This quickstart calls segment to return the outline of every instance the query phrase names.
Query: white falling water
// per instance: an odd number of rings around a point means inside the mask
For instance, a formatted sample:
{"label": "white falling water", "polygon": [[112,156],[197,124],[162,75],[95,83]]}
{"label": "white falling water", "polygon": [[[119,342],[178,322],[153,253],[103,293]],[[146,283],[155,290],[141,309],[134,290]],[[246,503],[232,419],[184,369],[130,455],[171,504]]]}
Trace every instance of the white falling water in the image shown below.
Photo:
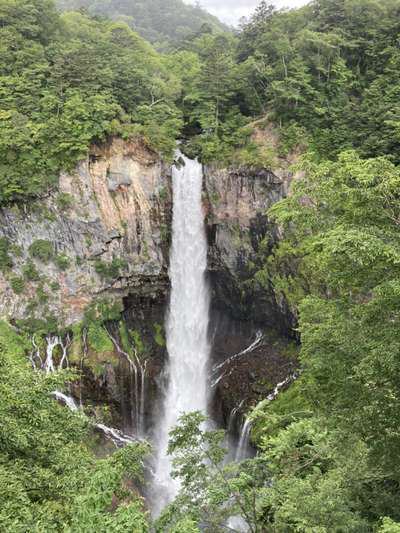
{"label": "white falling water", "polygon": [[246,419],[243,425],[241,432],[236,454],[235,460],[240,461],[247,458],[248,456],[249,444],[250,440],[251,422],[249,419]]}
{"label": "white falling water", "polygon": [[169,310],[166,322],[167,346],[169,357],[169,378],[163,406],[163,413],[156,444],[158,451],[156,459],[154,482],[152,494],[153,512],[157,516],[165,505],[173,499],[179,488],[179,482],[171,478],[171,461],[167,453],[169,431],[175,426],[181,414],[193,411],[201,411],[205,413],[207,408],[207,365],[209,353],[207,334],[209,314],[209,295],[205,275],[207,263],[207,247],[202,206],[202,166],[196,161],[182,157],[185,165],[173,168],[173,207],[172,246],[170,256],[170,269],[171,293]]}
{"label": "white falling water", "polygon": [[53,396],[59,401],[63,403],[72,411],[78,411],[78,407],[74,399],[70,396],[68,396],[63,393],[59,391],[53,391]]}
{"label": "white falling water", "polygon": [[[119,429],[112,428],[100,423],[95,423],[94,427],[100,430],[104,435],[114,443],[116,447],[122,447],[132,443],[137,442],[135,438],[129,435],[124,434]],[[62,403],[72,411],[76,412],[80,409],[73,398],[59,391],[53,391],[52,393],[55,398]]]}

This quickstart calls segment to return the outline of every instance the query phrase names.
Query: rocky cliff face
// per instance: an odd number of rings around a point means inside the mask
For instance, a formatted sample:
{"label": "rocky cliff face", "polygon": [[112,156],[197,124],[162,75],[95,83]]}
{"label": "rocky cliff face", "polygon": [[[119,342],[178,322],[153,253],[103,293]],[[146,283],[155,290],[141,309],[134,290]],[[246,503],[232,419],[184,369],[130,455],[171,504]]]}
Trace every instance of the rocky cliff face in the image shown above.
{"label": "rocky cliff face", "polygon": [[268,217],[267,210],[276,202],[286,196],[289,183],[293,177],[289,171],[281,170],[275,172],[266,170],[254,171],[247,169],[216,169],[211,167],[206,169],[205,180],[205,189],[208,203],[209,265],[214,295],[213,302],[216,307],[227,310],[236,318],[258,322],[279,328],[285,331],[287,328],[285,312],[277,303],[273,289],[266,281],[262,286],[255,281],[254,275],[261,266],[279,237],[279,230]]}
{"label": "rocky cliff face", "polygon": [[[9,319],[57,319],[60,328],[80,323],[92,304],[103,301],[120,303],[121,322],[131,338],[133,351],[140,356],[146,379],[145,417],[150,425],[163,379],[165,352],[163,325],[169,290],[168,261],[172,212],[170,168],[141,143],[114,139],[102,146],[92,146],[88,157],[78,165],[75,171],[60,175],[58,191],[28,206],[3,209],[0,213],[0,252],[11,260],[0,274],[0,316]],[[278,230],[267,217],[266,210],[286,194],[292,175],[284,170],[255,172],[244,169],[221,169],[207,167],[204,179],[204,197],[209,245],[209,272],[212,295],[211,331],[212,351],[213,408],[215,416],[227,423],[232,409],[240,415],[253,402],[267,394],[295,368],[287,341],[274,332],[287,330],[287,315],[276,301],[273,288],[267,283],[255,283],[254,274],[278,237]],[[126,358],[108,340],[100,350],[98,334],[89,327],[88,336],[75,345],[73,362],[85,370],[84,379],[75,387],[75,394],[88,403],[111,406],[119,424],[130,430],[135,423],[132,416],[136,399],[131,392],[137,386]],[[121,325],[109,323],[115,339],[122,343]]]}
{"label": "rocky cliff face", "polygon": [[[262,267],[279,235],[279,230],[268,217],[267,210],[276,202],[286,196],[293,175],[286,169],[252,171],[248,169],[221,169],[208,167],[205,174],[205,193],[207,200],[207,222],[209,241],[209,261],[210,281],[213,293],[211,321],[213,354],[214,415],[228,425],[235,425],[249,406],[271,393],[276,385],[294,373],[296,368],[295,351],[287,337],[290,327],[291,317],[276,295],[269,279],[258,280],[256,274]],[[231,412],[236,414],[236,420],[232,421]]]}
{"label": "rocky cliff face", "polygon": [[[65,325],[81,320],[86,309],[93,300],[103,295],[119,298],[133,293],[142,296],[165,292],[168,286],[167,269],[169,232],[171,211],[170,174],[156,155],[140,144],[115,139],[103,147],[92,146],[88,158],[79,164],[75,172],[62,174],[59,183],[59,191],[31,205],[18,208],[3,209],[0,213],[0,237],[4,237],[13,262],[12,271],[0,272],[0,315],[16,319],[31,315],[39,317],[50,314],[59,318],[60,324]],[[16,277],[23,281],[23,291],[14,291]]]}

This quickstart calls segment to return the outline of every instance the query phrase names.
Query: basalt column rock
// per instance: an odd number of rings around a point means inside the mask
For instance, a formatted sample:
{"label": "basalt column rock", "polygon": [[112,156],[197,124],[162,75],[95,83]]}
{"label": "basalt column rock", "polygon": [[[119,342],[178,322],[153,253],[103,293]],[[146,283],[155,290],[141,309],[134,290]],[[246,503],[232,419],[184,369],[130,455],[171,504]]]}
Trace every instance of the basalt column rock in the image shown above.
{"label": "basalt column rock", "polygon": [[272,393],[276,385],[295,373],[296,365],[296,346],[289,339],[294,320],[283,303],[275,293],[271,280],[263,279],[261,283],[255,274],[261,270],[280,235],[280,230],[269,218],[267,212],[272,205],[286,196],[293,176],[288,170],[282,169],[275,171],[240,168],[223,169],[208,167],[205,173],[204,191],[209,245],[209,275],[212,292],[212,309],[210,323],[210,336],[212,348],[211,387],[211,407],[214,418],[235,432],[245,413],[260,400]]}
{"label": "basalt column rock", "polygon": [[209,271],[213,293],[213,306],[219,309],[226,310],[234,319],[251,320],[272,326],[284,332],[288,330],[286,311],[277,303],[272,286],[267,284],[261,286],[255,282],[254,275],[261,266],[279,237],[279,229],[267,216],[267,209],[286,195],[288,184],[292,176],[289,172],[276,173],[266,170],[253,171],[248,169],[218,169],[208,166],[205,176],[205,191],[206,195],[209,247]]}

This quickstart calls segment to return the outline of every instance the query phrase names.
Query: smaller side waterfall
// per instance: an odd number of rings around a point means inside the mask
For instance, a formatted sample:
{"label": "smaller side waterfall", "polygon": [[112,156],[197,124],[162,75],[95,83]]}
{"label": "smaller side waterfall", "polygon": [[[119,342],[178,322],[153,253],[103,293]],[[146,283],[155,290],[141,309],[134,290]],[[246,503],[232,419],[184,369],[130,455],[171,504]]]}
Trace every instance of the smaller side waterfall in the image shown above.
{"label": "smaller side waterfall", "polygon": [[[250,436],[252,424],[251,420],[248,418],[246,418],[242,426],[238,443],[236,450],[235,456],[235,461],[240,461],[251,457],[251,453]],[[269,402],[275,400],[283,388],[297,378],[297,373],[289,376],[284,380],[276,385],[274,389],[267,397],[264,401]],[[231,424],[231,418],[235,417],[238,411],[234,409],[231,414],[229,421]],[[241,404],[237,407],[240,408]]]}
{"label": "smaller side waterfall", "polygon": [[[71,336],[68,332],[63,339],[63,336],[48,334],[45,339],[46,341],[46,356],[44,360],[42,359],[40,348],[37,343],[34,334],[31,338],[32,345],[34,349],[30,355],[29,358],[33,368],[37,370],[43,370],[47,373],[51,373],[61,369],[69,367],[68,356],[68,349],[72,342]],[[60,360],[57,365],[54,359],[54,351],[57,346],[60,346],[62,353]]]}
{"label": "smaller side waterfall", "polygon": [[78,407],[75,401],[71,396],[67,396],[67,395],[59,391],[54,391],[52,394],[57,400],[63,403],[72,411],[78,411]]}
{"label": "smaller side waterfall", "polygon": [[[45,358],[42,357],[40,348],[34,336],[31,339],[33,352],[28,356],[34,370],[41,370],[50,373],[69,367],[68,356],[68,349],[72,343],[72,339],[69,332],[64,338],[58,335],[46,335]],[[95,423],[94,427],[103,433],[107,439],[111,440],[116,447],[121,447],[136,441],[134,437],[125,434],[117,429],[109,427],[101,423]],[[62,403],[72,411],[77,412],[83,409],[81,398],[79,407],[74,398],[55,389],[52,393],[56,400]],[[144,390],[146,364],[144,367],[140,366],[141,373],[141,383],[140,404],[137,408],[139,413],[137,417],[140,429],[143,430],[144,404],[145,395]],[[121,350],[116,340],[110,335],[119,353],[125,355],[137,371],[137,368],[130,359],[129,355]],[[62,352],[57,364],[54,355],[54,351],[57,346],[60,346]],[[84,353],[87,354],[87,331],[83,331]],[[136,373],[136,383],[138,386],[137,373]],[[135,396],[139,401],[139,393]],[[142,435],[138,430],[138,436]]]}
{"label": "smaller side waterfall", "polygon": [[[105,436],[105,437],[113,442],[115,446],[119,448],[131,443],[136,442],[137,439],[123,433],[117,429],[109,427],[101,423],[97,423],[93,426],[102,432]],[[79,411],[80,409],[73,398],[59,391],[54,391],[52,394],[57,400],[61,402],[72,411]]]}
{"label": "smaller side waterfall", "polygon": [[131,385],[130,389],[131,397],[131,409],[132,425],[135,429],[137,435],[140,439],[145,436],[145,399],[146,373],[147,361],[142,361],[138,355],[136,349],[131,345],[133,355],[131,355],[121,348],[116,336],[110,331],[110,327],[105,329],[118,354],[124,358],[128,362],[131,375]]}
{"label": "smaller side waterfall", "polygon": [[109,439],[113,442],[115,446],[119,448],[131,443],[136,442],[137,439],[125,434],[118,430],[114,428],[112,428],[100,423],[95,424],[95,426],[98,429]]}
{"label": "smaller side waterfall", "polygon": [[237,422],[238,414],[245,400],[241,400],[239,404],[235,407],[231,411],[228,419],[227,428],[228,433],[232,433],[235,431]]}
{"label": "smaller side waterfall", "polygon": [[[235,360],[245,355],[251,354],[261,343],[263,339],[263,334],[260,330],[256,332],[255,338],[252,342],[248,347],[226,359],[221,363],[214,366],[212,370],[213,376],[211,386],[211,388],[215,388],[224,377],[231,375],[233,371],[233,367],[230,367]],[[219,371],[220,373],[218,377]]]}
{"label": "smaller side waterfall", "polygon": [[251,431],[251,423],[250,419],[246,419],[244,423],[242,428],[238,445],[235,458],[235,461],[240,461],[248,458],[249,454],[250,433]]}

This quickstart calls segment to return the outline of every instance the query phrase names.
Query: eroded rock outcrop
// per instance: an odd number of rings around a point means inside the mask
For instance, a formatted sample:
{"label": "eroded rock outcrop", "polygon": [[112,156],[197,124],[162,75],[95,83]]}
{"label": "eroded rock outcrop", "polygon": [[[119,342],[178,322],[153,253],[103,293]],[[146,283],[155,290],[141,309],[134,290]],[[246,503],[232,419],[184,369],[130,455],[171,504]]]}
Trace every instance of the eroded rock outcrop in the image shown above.
{"label": "eroded rock outcrop", "polygon": [[[168,284],[167,271],[169,230],[171,213],[170,174],[157,155],[138,142],[125,142],[120,139],[114,139],[104,146],[93,146],[87,158],[78,165],[75,172],[61,174],[59,182],[59,191],[27,206],[4,209],[0,212],[0,236],[6,239],[12,260],[12,269],[0,274],[0,315],[14,319],[49,315],[56,316],[64,326],[81,320],[88,305],[101,295],[120,298],[129,294],[152,295],[166,291]],[[36,242],[49,244],[50,252],[44,259],[41,255],[40,246],[34,247]],[[19,279],[23,290],[13,290],[13,279]]]}
{"label": "eroded rock outcrop", "polygon": [[286,310],[281,308],[277,302],[272,286],[268,286],[268,280],[262,285],[255,283],[254,275],[266,259],[279,236],[279,228],[268,218],[267,211],[273,204],[283,198],[287,193],[288,186],[293,176],[289,171],[275,173],[267,170],[253,171],[246,169],[218,169],[210,167],[206,169],[205,186],[208,204],[209,266],[214,293],[213,304],[222,309],[226,308],[235,318],[256,321],[286,330]]}
{"label": "eroded rock outcrop", "polygon": [[268,277],[258,278],[257,273],[264,268],[269,255],[280,236],[280,230],[269,218],[267,212],[272,205],[287,195],[291,180],[295,178],[289,169],[288,164],[274,171],[262,170],[257,171],[244,168],[221,169],[208,167],[205,174],[205,192],[207,200],[207,221],[209,244],[209,267],[210,281],[213,293],[211,321],[212,339],[212,366],[215,370],[212,377],[214,396],[212,406],[214,415],[226,424],[231,413],[235,412],[237,421],[253,405],[273,391],[275,386],[296,370],[295,347],[289,338],[293,320],[285,304],[275,292],[272,282]]}

